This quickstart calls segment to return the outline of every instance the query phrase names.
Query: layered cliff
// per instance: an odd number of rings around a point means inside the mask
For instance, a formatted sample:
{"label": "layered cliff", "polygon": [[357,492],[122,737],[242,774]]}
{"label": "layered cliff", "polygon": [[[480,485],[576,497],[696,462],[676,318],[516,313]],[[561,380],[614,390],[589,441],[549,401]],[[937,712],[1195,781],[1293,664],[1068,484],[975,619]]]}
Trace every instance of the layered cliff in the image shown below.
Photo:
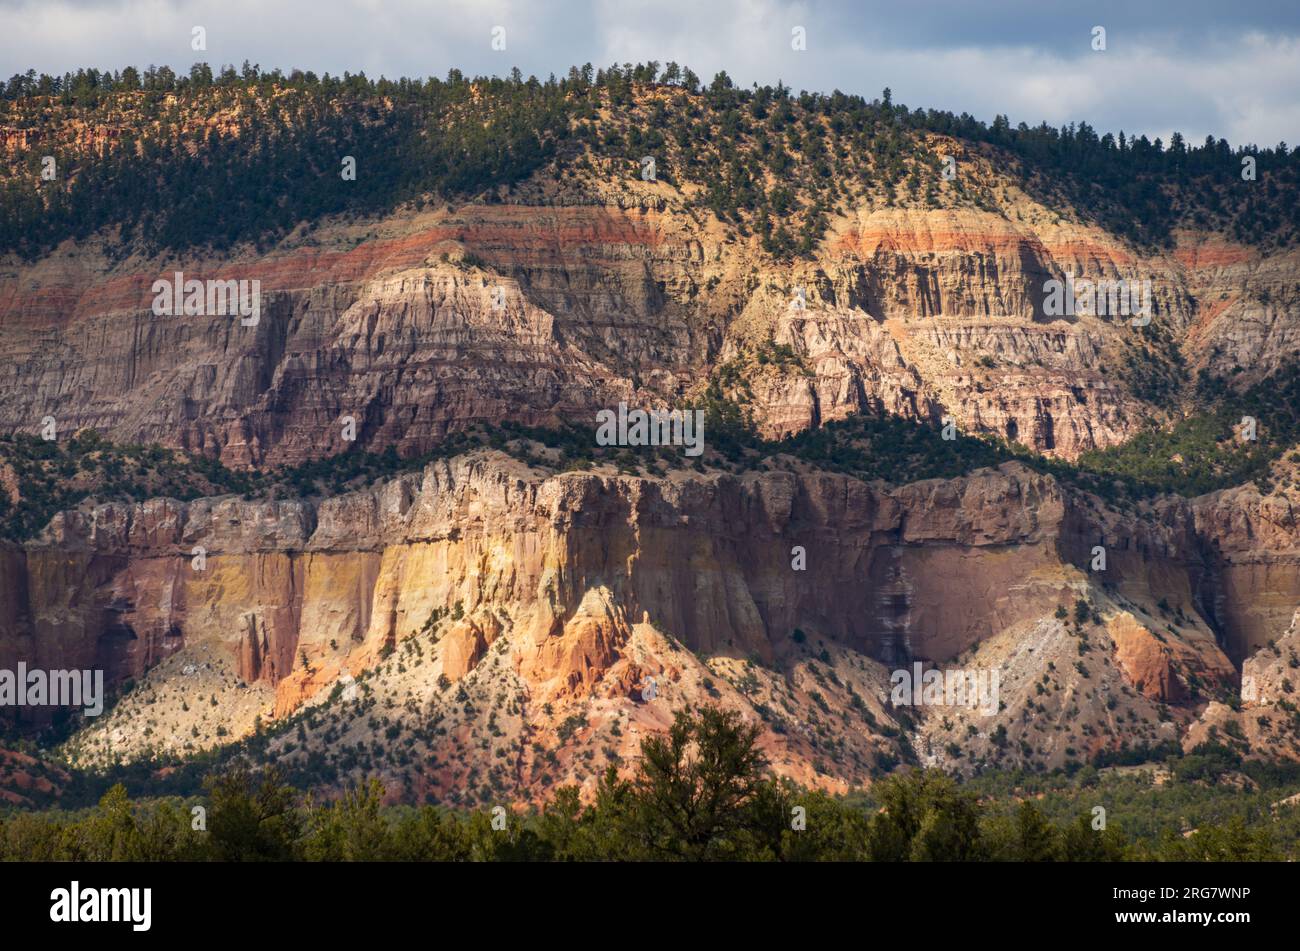
{"label": "layered cliff", "polygon": [[[722,702],[761,722],[777,769],[805,781],[843,789],[914,755],[960,768],[994,762],[1058,765],[1126,747],[1180,739],[1208,701],[1237,692],[1237,662],[1290,624],[1299,555],[1292,497],[1242,490],[1125,516],[1018,464],[892,488],[814,470],[790,460],[775,470],[742,474],[677,472],[661,478],[534,469],[500,452],[475,452],[358,492],[316,502],[247,502],[234,498],[96,505],[59,515],[39,539],[6,551],[0,667],[24,660],[105,666],[114,680],[141,682],[109,713],[74,736],[67,751],[79,766],[219,746],[279,723],[276,757],[326,782],[377,769],[405,796],[458,797],[491,787],[499,797],[534,798],[561,781],[592,782],[605,763],[627,761],[644,732],[664,728],[679,705]],[[999,670],[1002,692],[995,711],[897,704],[889,675],[917,662],[946,669]],[[1096,545],[1106,551],[1105,569],[1094,569]]]}
{"label": "layered cliff", "polygon": [[[1270,286],[1249,272],[1293,271],[1291,259],[1196,274],[1173,258],[1140,259],[1097,232],[1075,227],[1045,234],[988,213],[861,211],[815,264],[786,268],[655,206],[654,186],[646,185],[642,207],[483,206],[385,224],[411,233],[365,241],[346,251],[302,247],[248,260],[119,265],[103,275],[93,259],[15,269],[0,277],[9,303],[0,317],[9,364],[0,391],[4,427],[35,432],[49,415],[65,430],[93,427],[119,441],[152,442],[212,454],[233,465],[293,462],[344,449],[340,418],[353,416],[363,446],[419,453],[473,422],[587,420],[597,407],[683,398],[696,390],[717,366],[769,338],[793,348],[803,371],[756,380],[751,408],[763,432],[774,437],[869,409],[929,420],[950,414],[965,431],[992,433],[1064,457],[1120,442],[1165,407],[1150,405],[1124,379],[1129,351],[1145,354],[1141,330],[1116,319],[1044,317],[1042,283],[1069,273],[1154,282],[1155,327],[1179,339],[1188,362],[1225,370],[1231,364],[1266,370],[1294,357],[1300,338],[1282,298],[1255,312],[1247,302]],[[150,311],[152,281],[175,270],[200,280],[260,279],[264,303],[255,328],[226,316],[156,317]]]}
{"label": "layered cliff", "polygon": [[[1018,160],[990,147],[932,134],[910,138],[919,156],[951,156],[961,171],[950,181],[911,158],[915,192],[897,195],[856,163],[849,136],[826,123],[842,169],[826,193],[764,175],[761,183],[790,208],[785,220],[736,218],[702,211],[706,162],[669,141],[657,146],[666,174],[657,180],[629,179],[626,164],[594,132],[507,188],[402,205],[389,213],[303,221],[276,242],[155,252],[91,236],[29,262],[9,255],[0,267],[0,430],[36,432],[48,416],[66,433],[91,426],[118,442],[159,442],[246,467],[295,462],[343,450],[342,417],[353,417],[362,447],[417,453],[475,422],[582,422],[623,399],[652,403],[690,398],[735,360],[749,367],[745,387],[725,387],[769,437],[795,432],[865,410],[940,420],[1066,458],[1123,441],[1150,419],[1175,421],[1192,372],[1204,369],[1249,383],[1296,361],[1295,248],[1244,245],[1211,230],[1177,229],[1172,251],[1140,247],[1105,230],[1088,212],[1030,187]],[[157,316],[152,283],[178,272],[188,280],[260,281],[261,317],[254,327],[228,316]],[[1046,285],[1067,276],[1150,287],[1148,324],[1135,326],[1129,314],[1050,313]],[[623,136],[647,110],[708,111],[707,103],[679,91],[635,96],[629,114],[601,110],[592,129]],[[774,249],[770,238],[810,214],[818,208],[826,229],[799,257]],[[204,123],[189,148],[202,152],[248,132]],[[791,349],[791,361],[757,370],[752,358],[768,341]],[[762,152],[765,139],[754,130],[735,143]],[[815,143],[806,143],[795,167],[814,166]],[[94,151],[75,130],[65,148]],[[803,119],[815,136],[826,119]]]}

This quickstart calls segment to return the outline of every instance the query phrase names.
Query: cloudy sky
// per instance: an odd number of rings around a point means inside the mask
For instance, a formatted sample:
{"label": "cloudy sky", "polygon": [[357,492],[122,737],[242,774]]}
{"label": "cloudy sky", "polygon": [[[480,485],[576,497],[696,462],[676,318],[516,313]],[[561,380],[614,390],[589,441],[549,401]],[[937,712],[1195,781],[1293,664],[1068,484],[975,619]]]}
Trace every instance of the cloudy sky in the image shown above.
{"label": "cloudy sky", "polygon": [[[1087,120],[1102,131],[1144,132],[1165,137],[1176,128],[1196,142],[1211,133],[1237,143],[1300,142],[1300,3],[1239,0],[1091,0],[1064,4],[1047,0],[575,0],[0,0],[0,74],[157,64],[185,70],[197,60],[332,72],[362,71],[371,76],[442,76],[453,66],[469,74],[508,73],[512,65],[543,78],[575,64],[676,60],[708,79],[720,68],[744,85],[782,81],[795,88],[876,95],[888,85],[896,102],[968,112],[986,120],[1003,111],[1015,122]],[[195,25],[206,28],[207,52],[191,50],[191,30]],[[492,50],[492,30],[505,27],[505,51]],[[1106,50],[1093,51],[1093,29],[1105,27]],[[806,50],[792,50],[792,29],[806,32]]]}

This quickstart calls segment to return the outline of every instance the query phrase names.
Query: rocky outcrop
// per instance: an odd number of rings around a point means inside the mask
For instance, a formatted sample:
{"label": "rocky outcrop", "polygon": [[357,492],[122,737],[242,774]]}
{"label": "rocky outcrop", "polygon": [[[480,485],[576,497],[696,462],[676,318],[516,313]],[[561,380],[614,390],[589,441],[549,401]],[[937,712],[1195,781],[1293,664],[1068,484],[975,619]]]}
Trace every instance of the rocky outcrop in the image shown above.
{"label": "rocky outcrop", "polygon": [[[1062,457],[1117,443],[1171,407],[1151,404],[1127,382],[1126,367],[1173,340],[1190,366],[1228,372],[1249,366],[1255,378],[1295,359],[1300,343],[1286,275],[1295,273],[1295,251],[1269,256],[1187,232],[1174,254],[1140,253],[1093,226],[1065,221],[1006,182],[1005,207],[905,209],[863,204],[842,210],[812,260],[791,265],[771,259],[758,243],[690,212],[685,195],[664,182],[610,183],[578,175],[573,181],[526,183],[517,203],[472,204],[350,225],[327,224],[266,254],[113,262],[89,245],[76,254],[0,266],[0,344],[10,358],[0,372],[0,429],[34,431],[50,415],[64,433],[91,426],[119,442],[155,442],[211,455],[238,466],[295,462],[343,450],[343,416],[354,418],[361,447],[418,453],[476,422],[590,423],[596,410],[628,400],[654,404],[691,395],[724,363],[768,340],[790,347],[799,364],[753,383],[749,407],[762,431],[775,437],[866,410],[930,419],[951,416],[963,430],[992,433]],[[151,311],[153,281],[179,272],[198,280],[260,280],[262,316],[255,327],[226,316],[157,317]],[[1043,282],[1066,276],[1151,283],[1152,325],[1137,329],[1123,316],[1048,315]]]}
{"label": "rocky outcrop", "polygon": [[1226,650],[1238,663],[1286,630],[1300,601],[1300,500],[1294,492],[1262,496],[1254,486],[1245,486],[1199,498],[1193,505],[1197,535],[1208,540],[1216,570],[1201,581],[1197,594],[1204,613],[1223,631]]}
{"label": "rocky outcrop", "polygon": [[[634,712],[648,731],[668,723],[641,696],[651,679],[661,703],[701,702],[729,683],[725,697],[753,714],[786,702],[780,686],[824,654],[842,676],[868,676],[857,693],[878,705],[877,727],[861,727],[861,743],[883,743],[889,670],[915,661],[957,666],[971,656],[992,658],[1030,683],[1052,658],[1061,671],[1076,665],[1069,639],[1053,634],[1050,650],[1004,653],[996,645],[1086,598],[1106,620],[1096,656],[1114,657],[1115,689],[1193,711],[1237,677],[1223,649],[1278,630],[1250,584],[1270,584],[1267,573],[1240,577],[1240,562],[1290,558],[1283,496],[1260,497],[1254,489],[1165,504],[1147,516],[1120,515],[1018,464],[893,488],[799,467],[742,474],[676,472],[656,479],[601,472],[545,473],[495,452],[478,451],[354,493],[318,501],[247,502],[232,498],[97,505],[59,515],[37,541],[3,551],[0,667],[21,659],[108,667],[110,680],[146,679],[162,660],[201,648],[230,669],[221,689],[265,690],[256,712],[268,722],[324,702],[345,672],[392,678],[435,707],[449,690],[484,690],[491,711],[511,697],[532,706],[519,728],[553,738],[569,717],[592,715],[591,706]],[[875,754],[862,750],[862,763],[822,764],[821,782],[862,782]],[[783,733],[773,733],[789,774],[808,775],[817,748],[790,749]],[[1095,737],[1096,750],[1137,740],[1099,705],[1111,728]],[[1065,739],[1025,758],[1061,764],[1081,748]],[[804,688],[810,711],[835,687],[825,678]],[[444,793],[465,777],[457,771],[435,783]],[[1104,571],[1092,570],[1097,544],[1109,553]],[[609,735],[585,734],[595,750],[607,748]],[[529,785],[556,781],[540,767]],[[1230,506],[1250,513],[1248,522],[1227,517]],[[80,754],[91,763],[100,755],[89,741]],[[132,731],[118,724],[118,753]]]}
{"label": "rocky outcrop", "polygon": [[1300,716],[1296,712],[1295,697],[1300,684],[1300,608],[1297,608],[1288,628],[1247,658],[1242,665],[1240,693],[1229,702],[1212,702],[1188,731],[1183,741],[1184,749],[1192,749],[1203,743],[1226,745],[1244,755],[1264,756],[1271,760],[1300,760]]}
{"label": "rocky outcrop", "polygon": [[[16,606],[11,631],[20,631],[22,617],[75,616],[90,641],[126,631],[133,646],[122,658],[122,673],[137,676],[166,652],[177,632],[206,629],[228,643],[242,677],[276,683],[292,670],[300,653],[364,649],[374,655],[420,627],[434,609],[460,603],[466,616],[446,635],[464,664],[482,652],[496,634],[474,611],[486,604],[521,605],[533,614],[531,627],[544,636],[568,629],[595,657],[607,653],[616,615],[647,619],[695,650],[766,656],[798,626],[812,624],[825,635],[870,655],[949,656],[989,634],[995,618],[1028,609],[1005,597],[1014,577],[1057,562],[1054,532],[1064,507],[1059,485],[1018,466],[950,482],[923,482],[890,491],[836,475],[788,472],[653,479],[573,473],[542,478],[503,456],[476,454],[357,493],[320,502],[247,503],[231,498],[181,503],[159,500],[135,506],[111,504],[60,514],[41,538],[9,556],[35,567],[13,581]],[[942,595],[961,559],[988,549],[987,572],[960,605]],[[42,566],[75,551],[75,570],[103,566],[80,585],[49,584]],[[860,584],[862,578],[907,578],[907,599],[882,605]],[[792,547],[806,548],[807,570],[792,571]],[[589,601],[598,587],[619,605]],[[1014,547],[1002,568],[991,555]],[[93,618],[112,617],[93,633]]]}
{"label": "rocky outcrop", "polygon": [[1149,699],[1165,703],[1175,703],[1185,700],[1192,692],[1192,681],[1232,683],[1235,672],[1225,656],[1216,649],[1206,650],[1206,645],[1183,637],[1170,636],[1143,624],[1130,613],[1124,612],[1112,617],[1107,626],[1107,633],[1114,644],[1116,661],[1127,681],[1140,693]]}

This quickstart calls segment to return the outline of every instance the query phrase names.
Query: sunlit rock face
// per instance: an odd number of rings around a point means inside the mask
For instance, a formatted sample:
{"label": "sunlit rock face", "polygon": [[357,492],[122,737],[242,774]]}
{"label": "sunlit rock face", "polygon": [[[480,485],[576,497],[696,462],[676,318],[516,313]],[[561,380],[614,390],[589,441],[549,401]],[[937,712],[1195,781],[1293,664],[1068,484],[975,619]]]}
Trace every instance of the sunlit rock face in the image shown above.
{"label": "sunlit rock face", "polygon": [[[498,762],[496,744],[516,743],[510,795],[534,799],[562,781],[588,781],[593,761],[630,763],[646,733],[666,728],[676,707],[710,701],[732,706],[766,726],[766,743],[780,772],[833,789],[867,781],[898,753],[898,731],[909,732],[917,755],[938,763],[969,721],[981,738],[953,769],[999,760],[1060,765],[1082,753],[1183,737],[1217,691],[1236,689],[1241,661],[1287,631],[1297,596],[1294,516],[1251,488],[1168,504],[1146,519],[1114,512],[1018,464],[893,488],[820,472],[682,473],[653,479],[606,472],[546,473],[497,452],[480,451],[324,501],[247,502],[234,498],[101,505],[59,515],[40,538],[3,552],[0,664],[102,665],[118,684],[130,677],[142,683],[107,715],[75,736],[69,748],[81,763],[220,745],[298,712],[322,710],[307,733],[309,745],[324,742],[347,685],[407,724],[431,764],[422,772],[385,765],[401,794],[446,796]],[[902,719],[891,702],[890,672],[914,664],[999,670],[1003,703],[974,721],[979,711],[919,707]],[[358,715],[345,728],[357,740],[388,730]],[[517,744],[555,745],[564,734],[560,765]],[[462,739],[451,759],[444,734],[421,732],[435,721]],[[840,762],[825,757],[822,744],[833,740],[847,751]],[[1097,544],[1108,551],[1105,570],[1092,568]],[[1099,615],[1075,623],[1079,599]],[[990,741],[1000,723],[1015,742]],[[1039,736],[1043,722],[1063,729]]]}

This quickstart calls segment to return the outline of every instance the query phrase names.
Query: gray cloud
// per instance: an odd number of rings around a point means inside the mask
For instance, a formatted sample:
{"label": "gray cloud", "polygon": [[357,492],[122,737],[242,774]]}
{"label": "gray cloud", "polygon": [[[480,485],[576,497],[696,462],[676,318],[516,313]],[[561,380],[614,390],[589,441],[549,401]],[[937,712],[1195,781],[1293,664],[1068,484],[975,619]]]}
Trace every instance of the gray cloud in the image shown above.
{"label": "gray cloud", "polygon": [[[970,113],[989,121],[999,111],[1026,123],[1086,120],[1099,128],[1165,136],[1176,128],[1195,141],[1208,134],[1263,144],[1300,141],[1300,5],[1189,0],[1159,4],[1095,0],[1084,6],[1013,0],[981,4],[951,0],[908,3],[841,0],[574,0],[567,2],[477,0],[221,0],[0,0],[9,29],[0,39],[0,71],[6,76],[29,69],[59,73],[84,66],[167,65],[182,71],[201,58],[215,65],[253,61],[263,66],[395,76],[444,75],[452,66],[470,74],[507,72],[514,66],[542,77],[575,64],[675,59],[707,77],[724,68],[740,84],[785,82],[797,89],[840,90],[874,96],[888,84],[898,102]],[[207,28],[207,52],[190,50],[191,27]],[[1107,51],[1091,50],[1091,29],[1099,24],[1107,30]],[[508,49],[497,53],[490,48],[491,29],[505,26]],[[807,31],[807,51],[791,50],[791,30],[798,25]]]}

